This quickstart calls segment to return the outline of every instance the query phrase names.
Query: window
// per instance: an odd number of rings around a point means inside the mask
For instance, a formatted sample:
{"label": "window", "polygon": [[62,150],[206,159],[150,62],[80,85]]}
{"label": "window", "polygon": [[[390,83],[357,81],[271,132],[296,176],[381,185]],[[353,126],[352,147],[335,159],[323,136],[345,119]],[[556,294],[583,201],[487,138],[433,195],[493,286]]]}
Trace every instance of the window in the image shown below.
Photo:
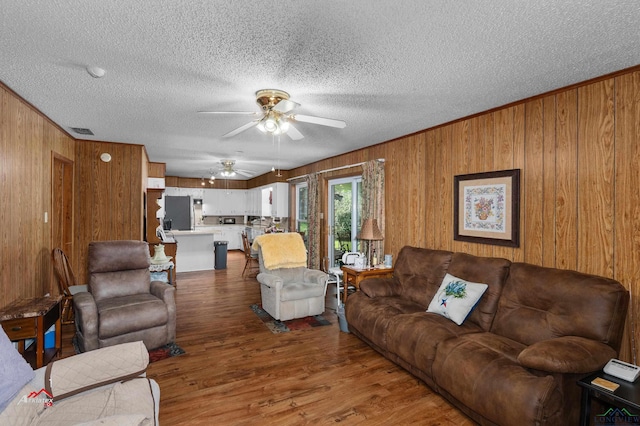
{"label": "window", "polygon": [[308,233],[307,235],[308,227],[308,188],[307,183],[301,183],[296,185],[296,223],[297,231],[302,234],[306,247],[308,243]]}

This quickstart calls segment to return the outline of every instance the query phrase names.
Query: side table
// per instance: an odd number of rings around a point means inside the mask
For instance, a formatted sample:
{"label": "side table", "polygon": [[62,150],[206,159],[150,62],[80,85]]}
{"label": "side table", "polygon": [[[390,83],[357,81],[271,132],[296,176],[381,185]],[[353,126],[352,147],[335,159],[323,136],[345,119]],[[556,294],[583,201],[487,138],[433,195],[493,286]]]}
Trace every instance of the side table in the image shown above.
{"label": "side table", "polygon": [[394,267],[388,268],[378,268],[374,267],[362,268],[356,268],[352,266],[342,266],[344,283],[343,304],[347,299],[347,289],[350,284],[358,290],[361,281],[368,278],[387,278],[392,276],[394,271]]}
{"label": "side table", "polygon": [[[623,424],[637,424],[637,421],[640,416],[640,381],[631,383],[609,375],[603,372],[597,372],[580,380],[576,383],[582,388],[581,408],[580,415],[580,425],[589,426],[593,416],[594,424],[616,424],[618,423],[608,421],[615,417]],[[600,413],[591,414],[591,403],[593,399],[597,399],[608,404],[615,406],[618,410],[613,409]],[[612,392],[591,383],[597,376],[620,385],[616,390]]]}
{"label": "side table", "polygon": [[[157,264],[151,263],[149,268],[150,272],[158,272],[167,271],[168,281],[168,285],[174,285],[175,280],[173,278],[173,274],[175,274],[174,261],[169,261],[161,264]],[[176,287],[177,289],[177,284]]]}
{"label": "side table", "polygon": [[[11,341],[18,341],[18,350],[34,369],[44,366],[56,356],[61,349],[61,296],[53,296],[27,299],[19,299],[0,311],[0,322],[4,330]],[[55,348],[45,348],[45,332],[55,323]],[[29,349],[25,351],[25,343],[26,339],[36,339]]]}

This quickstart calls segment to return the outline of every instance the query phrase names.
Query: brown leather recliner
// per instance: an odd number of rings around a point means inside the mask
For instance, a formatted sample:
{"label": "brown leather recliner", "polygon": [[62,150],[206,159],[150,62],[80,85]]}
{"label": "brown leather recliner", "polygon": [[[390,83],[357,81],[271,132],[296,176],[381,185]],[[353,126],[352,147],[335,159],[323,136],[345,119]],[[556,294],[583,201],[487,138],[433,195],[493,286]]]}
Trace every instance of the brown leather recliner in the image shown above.
{"label": "brown leather recliner", "polygon": [[148,349],[154,349],[175,341],[176,314],[175,309],[174,288],[164,282],[150,281],[150,255],[147,243],[142,241],[121,241],[90,242],[88,256],[88,267],[89,275],[88,292],[81,292],[74,296],[75,319],[77,340],[81,351],[88,351],[127,342],[142,340]]}

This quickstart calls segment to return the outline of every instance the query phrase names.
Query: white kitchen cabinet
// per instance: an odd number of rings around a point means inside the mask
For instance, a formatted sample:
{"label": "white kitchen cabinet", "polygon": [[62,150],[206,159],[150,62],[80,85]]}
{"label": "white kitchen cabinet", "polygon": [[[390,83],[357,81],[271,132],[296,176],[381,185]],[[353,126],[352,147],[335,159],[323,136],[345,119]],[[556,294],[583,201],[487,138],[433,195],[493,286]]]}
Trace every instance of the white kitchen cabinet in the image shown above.
{"label": "white kitchen cabinet", "polygon": [[260,215],[264,217],[270,217],[272,211],[271,207],[272,197],[272,186],[263,187],[261,191],[261,211]]}
{"label": "white kitchen cabinet", "polygon": [[203,207],[203,215],[208,216],[233,215],[244,215],[246,210],[246,190],[205,189],[204,188]]}
{"label": "white kitchen cabinet", "polygon": [[221,190],[215,189],[207,188],[203,190],[204,192],[203,197],[202,216],[212,216],[221,214],[219,208],[221,204],[219,201],[219,191]]}
{"label": "white kitchen cabinet", "polygon": [[290,184],[286,183],[279,182],[272,185],[272,196],[271,215],[274,217],[289,217],[289,185]]}
{"label": "white kitchen cabinet", "polygon": [[195,199],[203,199],[205,189],[201,188],[191,188],[169,187],[165,187],[165,196],[191,196]]}
{"label": "white kitchen cabinet", "polygon": [[241,233],[244,229],[244,226],[240,225],[225,225],[214,228],[219,232],[214,235],[215,241],[228,241],[227,248],[229,250],[239,250],[242,248]]}

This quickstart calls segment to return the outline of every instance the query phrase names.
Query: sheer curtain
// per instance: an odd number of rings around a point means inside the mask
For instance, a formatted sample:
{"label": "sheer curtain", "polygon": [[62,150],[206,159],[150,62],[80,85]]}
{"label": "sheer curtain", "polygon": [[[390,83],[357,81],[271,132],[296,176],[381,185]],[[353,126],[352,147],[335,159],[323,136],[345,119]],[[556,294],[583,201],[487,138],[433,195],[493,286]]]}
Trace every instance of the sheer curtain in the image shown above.
{"label": "sheer curtain", "polygon": [[318,179],[317,173],[312,173],[305,177],[308,187],[308,258],[308,267],[312,269],[320,269],[320,221],[319,219],[321,210],[319,205],[320,201]]}
{"label": "sheer curtain", "polygon": [[[363,171],[362,180],[362,198],[363,202],[362,211],[362,220],[369,218],[376,219],[379,228],[383,236],[385,235],[385,180],[384,161],[378,160],[371,160],[362,164]],[[371,251],[375,250],[378,259],[384,258],[384,240],[371,242]]]}

